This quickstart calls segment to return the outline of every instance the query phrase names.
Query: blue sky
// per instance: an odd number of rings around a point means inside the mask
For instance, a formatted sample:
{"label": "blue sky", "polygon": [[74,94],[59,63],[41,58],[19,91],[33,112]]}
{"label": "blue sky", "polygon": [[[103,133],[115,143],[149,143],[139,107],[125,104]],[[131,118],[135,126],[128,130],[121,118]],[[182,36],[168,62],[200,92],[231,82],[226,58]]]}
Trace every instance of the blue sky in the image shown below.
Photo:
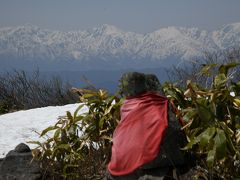
{"label": "blue sky", "polygon": [[163,27],[172,26],[198,27],[201,29],[212,30],[221,27],[222,25],[236,22],[240,22],[240,0],[0,0],[0,27],[24,25],[24,24],[29,23],[43,28],[66,31],[73,30],[84,30],[99,26],[103,24],[109,24],[114,25],[124,30],[144,33],[153,31]]}

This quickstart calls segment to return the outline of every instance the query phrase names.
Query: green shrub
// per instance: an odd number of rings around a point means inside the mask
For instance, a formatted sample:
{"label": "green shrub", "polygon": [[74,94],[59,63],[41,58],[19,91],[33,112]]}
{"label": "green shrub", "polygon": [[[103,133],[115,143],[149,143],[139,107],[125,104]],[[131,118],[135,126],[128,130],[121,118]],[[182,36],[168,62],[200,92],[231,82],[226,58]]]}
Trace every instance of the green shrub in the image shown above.
{"label": "green shrub", "polygon": [[0,114],[3,114],[8,113],[10,108],[9,107],[8,103],[4,102],[0,102]]}
{"label": "green shrub", "polygon": [[[46,141],[42,143],[40,142],[30,142],[39,145],[33,152],[34,156],[42,162],[42,166],[51,177],[58,179],[101,179],[107,163],[109,161],[111,152],[111,141],[113,132],[120,118],[119,113],[121,104],[121,100],[116,96],[109,96],[105,90],[95,90],[79,89],[78,92],[80,95],[81,104],[73,114],[67,111],[67,115],[59,118],[58,122],[53,126],[46,128],[40,135],[46,137]],[[88,108],[87,112],[78,114],[84,108]],[[48,132],[53,132],[51,136],[46,136]]]}
{"label": "green shrub", "polygon": [[[239,178],[240,172],[240,90],[240,82],[231,82],[232,74],[229,76],[229,70],[235,68],[239,64],[231,64],[221,65],[214,64],[210,65],[204,66],[200,73],[212,80],[211,87],[208,88],[202,87],[195,83],[188,81],[185,88],[178,88],[176,84],[166,83],[164,86],[164,90],[175,106],[177,110],[175,114],[185,122],[184,128],[189,143],[182,149],[192,151],[199,157],[201,166],[208,169],[211,177],[218,175],[217,176],[224,179],[228,179]],[[212,74],[211,68],[218,68],[216,73]]]}

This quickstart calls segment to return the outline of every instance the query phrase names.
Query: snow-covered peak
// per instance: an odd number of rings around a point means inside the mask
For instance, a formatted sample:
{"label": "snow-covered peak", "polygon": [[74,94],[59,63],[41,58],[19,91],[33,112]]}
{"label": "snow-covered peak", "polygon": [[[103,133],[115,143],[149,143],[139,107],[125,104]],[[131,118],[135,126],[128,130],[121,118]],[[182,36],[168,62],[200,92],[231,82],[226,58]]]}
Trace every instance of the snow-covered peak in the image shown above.
{"label": "snow-covered peak", "polygon": [[148,33],[152,35],[152,36],[156,36],[160,37],[162,36],[166,39],[178,36],[179,34],[180,36],[180,31],[175,27],[165,27],[167,28],[162,28],[151,33]]}
{"label": "snow-covered peak", "polygon": [[15,27],[17,28],[12,28],[12,33],[24,34],[28,34],[30,35],[35,34],[39,31],[44,31],[44,30],[36,26],[30,24],[26,24],[26,25]]}
{"label": "snow-covered peak", "polygon": [[225,49],[235,47],[239,47],[240,39],[240,23],[232,23],[234,24],[230,24],[222,26],[220,29],[212,32],[212,38],[217,46],[222,49]]}
{"label": "snow-covered peak", "polygon": [[102,26],[95,28],[93,28],[92,33],[96,34],[97,35],[101,35],[105,34],[109,35],[114,34],[118,34],[122,32],[121,30],[114,26],[113,25],[103,24]]}
{"label": "snow-covered peak", "polygon": [[28,24],[26,25],[13,28],[0,28],[0,57],[4,56],[5,57],[11,56],[34,60],[34,59],[55,60],[77,60],[78,62],[96,60],[102,61],[100,60],[108,61],[113,63],[122,64],[124,59],[133,60],[137,64],[138,60],[148,59],[148,61],[162,62],[166,59],[172,59],[187,60],[200,56],[207,51],[216,51],[239,45],[240,41],[240,23],[236,23],[226,25],[214,31],[210,32],[196,28],[177,27],[173,26],[160,29],[150,33],[142,34],[124,31],[114,26],[106,24],[86,31],[75,31],[65,32],[42,29],[36,26]]}
{"label": "snow-covered peak", "polygon": [[235,23],[229,24],[222,26],[222,28],[220,28],[220,31],[223,31],[225,33],[233,32],[240,31],[240,21],[239,23]]}

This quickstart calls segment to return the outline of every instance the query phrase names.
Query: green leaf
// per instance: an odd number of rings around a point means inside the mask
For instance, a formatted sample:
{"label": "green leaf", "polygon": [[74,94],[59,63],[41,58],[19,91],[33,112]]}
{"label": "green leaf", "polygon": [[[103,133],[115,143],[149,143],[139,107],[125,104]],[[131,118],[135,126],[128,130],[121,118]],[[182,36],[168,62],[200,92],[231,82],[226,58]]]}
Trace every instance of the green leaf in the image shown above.
{"label": "green leaf", "polygon": [[66,112],[68,118],[70,121],[71,123],[73,121],[73,117],[69,111]]}
{"label": "green leaf", "polygon": [[105,135],[100,138],[105,139],[106,139],[110,141],[112,141],[112,137],[106,136]]}
{"label": "green leaf", "polygon": [[112,104],[108,107],[106,107],[104,111],[105,111],[104,114],[105,115],[111,114],[110,113],[111,111],[114,106],[114,104]]}
{"label": "green leaf", "polygon": [[232,129],[224,122],[223,121],[218,123],[220,124],[220,125],[225,132],[225,133],[231,137],[233,134],[234,136],[234,133]]}
{"label": "green leaf", "polygon": [[223,130],[219,129],[218,128],[214,139],[215,143],[216,153],[216,157],[219,159],[220,159],[224,158],[226,154],[226,150],[227,148],[225,132]]}
{"label": "green leaf", "polygon": [[237,152],[237,151],[232,140],[232,137],[228,135],[226,136],[227,140],[226,142],[228,151],[233,154]]}
{"label": "green leaf", "polygon": [[224,86],[227,81],[227,78],[225,74],[221,73],[222,74],[218,74],[214,79],[214,83],[215,87],[220,87]]}
{"label": "green leaf", "polygon": [[216,152],[216,150],[214,149],[212,150],[210,150],[207,155],[207,160],[206,160],[209,167],[212,167],[214,163]]}
{"label": "green leaf", "polygon": [[209,64],[211,65],[207,64],[204,64],[200,72],[204,75],[205,75],[209,76],[210,74],[210,72],[209,71],[214,67],[218,65],[216,64]]}
{"label": "green leaf", "polygon": [[69,144],[61,144],[57,146],[56,149],[61,149],[70,150],[71,148]]}
{"label": "green leaf", "polygon": [[200,134],[197,138],[199,138],[200,143],[199,144],[200,148],[202,149],[209,144],[210,140],[211,139],[212,139],[215,134],[216,130],[215,127],[210,127],[212,128],[208,128]]}
{"label": "green leaf", "polygon": [[219,67],[219,73],[225,74],[227,76],[229,69],[230,69],[234,68],[240,64],[240,63],[228,63],[230,64],[222,65]]}
{"label": "green leaf", "polygon": [[236,135],[236,140],[237,144],[240,144],[240,131],[238,131]]}
{"label": "green leaf", "polygon": [[55,142],[56,140],[57,142],[58,138],[60,138],[60,135],[61,129],[57,129],[54,134],[54,138],[53,136]]}
{"label": "green leaf", "polygon": [[44,129],[40,135],[41,138],[43,136],[50,131],[57,129],[59,127],[53,126],[49,126],[48,128]]}
{"label": "green leaf", "polygon": [[197,109],[198,110],[198,114],[201,120],[201,125],[203,126],[207,126],[213,122],[214,120],[214,114],[213,114],[208,106],[200,105],[199,105]]}
{"label": "green leaf", "polygon": [[48,140],[44,143],[48,143],[48,144],[52,142],[54,139],[52,138],[48,138],[50,139],[46,139]]}
{"label": "green leaf", "polygon": [[41,148],[42,144],[38,141],[28,141],[27,143],[39,145]]}
{"label": "green leaf", "polygon": [[187,97],[191,97],[192,93],[192,90],[190,89],[188,89],[184,92],[184,96]]}
{"label": "green leaf", "polygon": [[99,128],[102,129],[104,124],[106,120],[106,116],[103,116],[99,121]]}
{"label": "green leaf", "polygon": [[233,103],[236,107],[240,108],[240,99],[238,98],[234,98]]}
{"label": "green leaf", "polygon": [[185,113],[183,117],[184,121],[187,122],[188,122],[197,115],[197,112],[195,108],[194,108],[188,107],[190,108],[187,108],[181,111],[184,113]]}
{"label": "green leaf", "polygon": [[75,110],[74,115],[74,119],[77,117],[78,113],[84,106],[84,104],[82,104]]}
{"label": "green leaf", "polygon": [[236,127],[239,131],[240,129],[240,116],[238,115],[236,116],[235,117],[235,129]]}
{"label": "green leaf", "polygon": [[97,95],[96,93],[88,93],[90,94],[85,94],[82,96],[84,99],[88,99],[94,97],[98,96]]}
{"label": "green leaf", "polygon": [[44,156],[47,156],[48,157],[52,155],[52,151],[49,149],[48,149],[44,152]]}
{"label": "green leaf", "polygon": [[189,141],[187,145],[183,148],[181,149],[183,150],[187,150],[192,149],[193,145],[197,144],[198,142],[199,144],[200,139],[196,137],[192,138],[194,139],[189,139]]}

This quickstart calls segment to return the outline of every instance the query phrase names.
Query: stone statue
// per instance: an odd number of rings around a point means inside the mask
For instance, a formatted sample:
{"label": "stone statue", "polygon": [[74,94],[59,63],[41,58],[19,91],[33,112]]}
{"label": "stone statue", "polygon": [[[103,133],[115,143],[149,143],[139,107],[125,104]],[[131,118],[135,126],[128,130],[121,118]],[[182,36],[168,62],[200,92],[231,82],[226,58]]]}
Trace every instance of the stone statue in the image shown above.
{"label": "stone statue", "polygon": [[[186,143],[186,139],[183,132],[181,130],[181,126],[176,118],[174,113],[172,113],[170,105],[168,105],[168,128],[167,128],[164,136],[163,141],[160,146],[160,151],[158,155],[154,160],[139,167],[136,171],[131,174],[117,177],[110,175],[108,179],[117,179],[115,180],[122,179],[138,179],[142,177],[150,175],[151,176],[163,177],[172,173],[174,169],[175,175],[176,177],[178,173],[179,175],[178,168],[186,163],[184,153],[180,149]],[[138,95],[149,92],[159,93],[159,94],[163,95],[162,88],[160,83],[157,77],[153,74],[147,74],[135,72],[124,73],[120,80],[119,89],[121,95],[126,98],[133,97],[138,97]]]}

